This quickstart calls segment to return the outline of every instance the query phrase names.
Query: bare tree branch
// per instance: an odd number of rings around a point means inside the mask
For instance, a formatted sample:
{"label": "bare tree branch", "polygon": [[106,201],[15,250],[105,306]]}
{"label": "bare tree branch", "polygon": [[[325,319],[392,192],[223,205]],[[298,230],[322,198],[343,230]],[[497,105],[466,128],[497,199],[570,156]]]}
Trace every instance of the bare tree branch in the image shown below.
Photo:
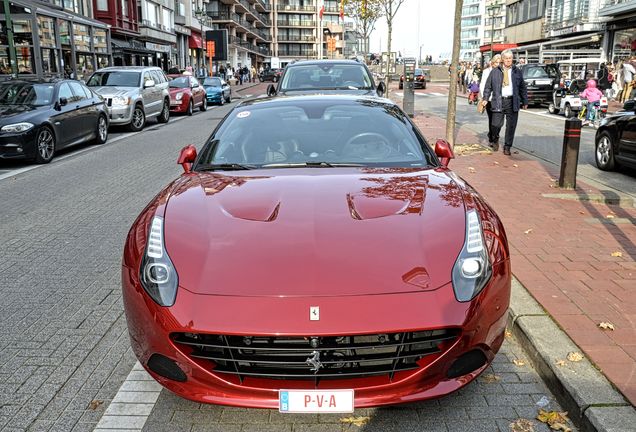
{"label": "bare tree branch", "polygon": [[363,50],[366,55],[369,51],[368,41],[378,19],[382,16],[383,12],[380,2],[380,0],[349,0],[349,2],[345,4],[345,14],[353,19],[357,30],[363,38],[364,43]]}

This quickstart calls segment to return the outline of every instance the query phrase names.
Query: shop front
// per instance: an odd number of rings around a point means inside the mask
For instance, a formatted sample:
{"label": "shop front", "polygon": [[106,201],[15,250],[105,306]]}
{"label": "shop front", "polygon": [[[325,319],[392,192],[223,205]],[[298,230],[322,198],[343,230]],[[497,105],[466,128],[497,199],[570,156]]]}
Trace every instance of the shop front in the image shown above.
{"label": "shop front", "polygon": [[113,62],[109,47],[110,32],[107,25],[78,15],[53,9],[38,5],[34,6],[32,2],[24,0],[13,0],[8,7],[13,27],[13,42],[17,67],[15,71],[11,67],[8,35],[6,30],[7,15],[3,4],[0,4],[0,64],[0,79],[7,79],[15,73],[19,76],[30,77],[69,77],[86,80],[96,68],[107,66]]}
{"label": "shop front", "polygon": [[606,29],[606,33],[608,60],[615,64],[628,60],[636,55],[636,3],[632,2],[624,2],[608,6],[600,10],[599,15],[608,19]]}

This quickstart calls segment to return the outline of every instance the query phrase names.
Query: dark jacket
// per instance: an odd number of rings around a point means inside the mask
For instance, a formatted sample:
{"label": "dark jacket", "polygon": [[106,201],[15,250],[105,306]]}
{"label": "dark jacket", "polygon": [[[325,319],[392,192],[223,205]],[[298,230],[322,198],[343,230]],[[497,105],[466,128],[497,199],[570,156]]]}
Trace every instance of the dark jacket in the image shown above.
{"label": "dark jacket", "polygon": [[[503,82],[503,69],[500,67],[492,70],[489,75],[485,85],[483,97],[487,101],[492,94],[491,107],[493,112],[502,112],[502,99],[501,94]],[[519,111],[520,107],[528,104],[527,89],[522,72],[520,69],[513,65],[511,74],[513,90],[513,111]]]}
{"label": "dark jacket", "polygon": [[611,86],[611,85],[608,78],[608,71],[605,65],[603,64],[602,64],[597,74],[598,86],[601,90],[606,90],[612,87]]}

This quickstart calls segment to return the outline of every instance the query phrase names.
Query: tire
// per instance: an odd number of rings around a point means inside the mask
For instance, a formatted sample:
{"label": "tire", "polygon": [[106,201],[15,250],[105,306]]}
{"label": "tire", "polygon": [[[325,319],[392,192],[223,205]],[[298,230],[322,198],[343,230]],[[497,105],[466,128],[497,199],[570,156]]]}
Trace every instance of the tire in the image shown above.
{"label": "tire", "polygon": [[274,83],[277,83],[279,78],[276,76],[274,76],[272,80]]}
{"label": "tire", "polygon": [[551,114],[558,114],[560,110],[555,107],[554,103],[550,103],[548,107],[548,112]]}
{"label": "tire", "polygon": [[226,99],[226,102],[229,103],[231,102],[231,92]]}
{"label": "tire", "polygon": [[569,103],[567,105],[566,103],[564,110],[564,114],[566,118],[572,118],[574,115],[573,111]]}
{"label": "tire", "polygon": [[191,116],[193,115],[193,111],[194,107],[193,108],[193,103],[192,99],[190,99],[187,110],[186,114],[189,116]]}
{"label": "tire", "polygon": [[170,104],[169,101],[165,100],[164,99],[164,103],[162,111],[158,117],[157,116],[157,121],[160,123],[166,123],[169,121],[170,113],[169,108]]}
{"label": "tire", "polygon": [[403,88],[403,84],[401,81],[398,86],[398,87],[401,91]]}
{"label": "tire", "polygon": [[426,80],[423,84],[423,87],[421,88],[426,89],[427,87]]}
{"label": "tire", "polygon": [[131,122],[129,126],[129,129],[134,132],[141,131],[145,125],[146,121],[145,113],[141,105],[137,104],[133,111]]}
{"label": "tire", "polygon": [[601,133],[596,141],[595,150],[595,160],[598,168],[604,171],[613,171],[617,166],[615,159],[612,138],[608,131],[606,131]]}
{"label": "tire", "polygon": [[208,108],[207,101],[207,97],[208,96],[204,97],[202,103],[200,107],[200,111],[203,112],[207,111],[207,106]]}
{"label": "tire", "polygon": [[39,164],[44,164],[49,163],[52,159],[55,153],[56,148],[55,137],[51,129],[45,126],[39,130],[35,141],[36,149],[36,153],[35,162]]}
{"label": "tire", "polygon": [[103,144],[107,141],[108,137],[108,123],[106,118],[104,115],[100,115],[98,120],[95,143],[98,144]]}

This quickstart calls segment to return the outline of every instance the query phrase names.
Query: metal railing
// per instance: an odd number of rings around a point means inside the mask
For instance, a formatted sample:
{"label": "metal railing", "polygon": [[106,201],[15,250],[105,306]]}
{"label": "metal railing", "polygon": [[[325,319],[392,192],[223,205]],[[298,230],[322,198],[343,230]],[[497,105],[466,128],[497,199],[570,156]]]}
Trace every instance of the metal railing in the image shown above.
{"label": "metal railing", "polygon": [[280,11],[302,11],[315,12],[316,10],[316,6],[314,5],[287,4],[285,4],[287,3],[278,2],[277,5],[277,10]]}
{"label": "metal railing", "polygon": [[314,42],[316,41],[316,37],[312,35],[313,36],[308,36],[288,35],[278,35],[277,38],[278,41],[305,42]]}
{"label": "metal railing", "polygon": [[278,20],[277,22],[278,26],[298,27],[313,27],[317,26],[315,21],[293,20]]}

